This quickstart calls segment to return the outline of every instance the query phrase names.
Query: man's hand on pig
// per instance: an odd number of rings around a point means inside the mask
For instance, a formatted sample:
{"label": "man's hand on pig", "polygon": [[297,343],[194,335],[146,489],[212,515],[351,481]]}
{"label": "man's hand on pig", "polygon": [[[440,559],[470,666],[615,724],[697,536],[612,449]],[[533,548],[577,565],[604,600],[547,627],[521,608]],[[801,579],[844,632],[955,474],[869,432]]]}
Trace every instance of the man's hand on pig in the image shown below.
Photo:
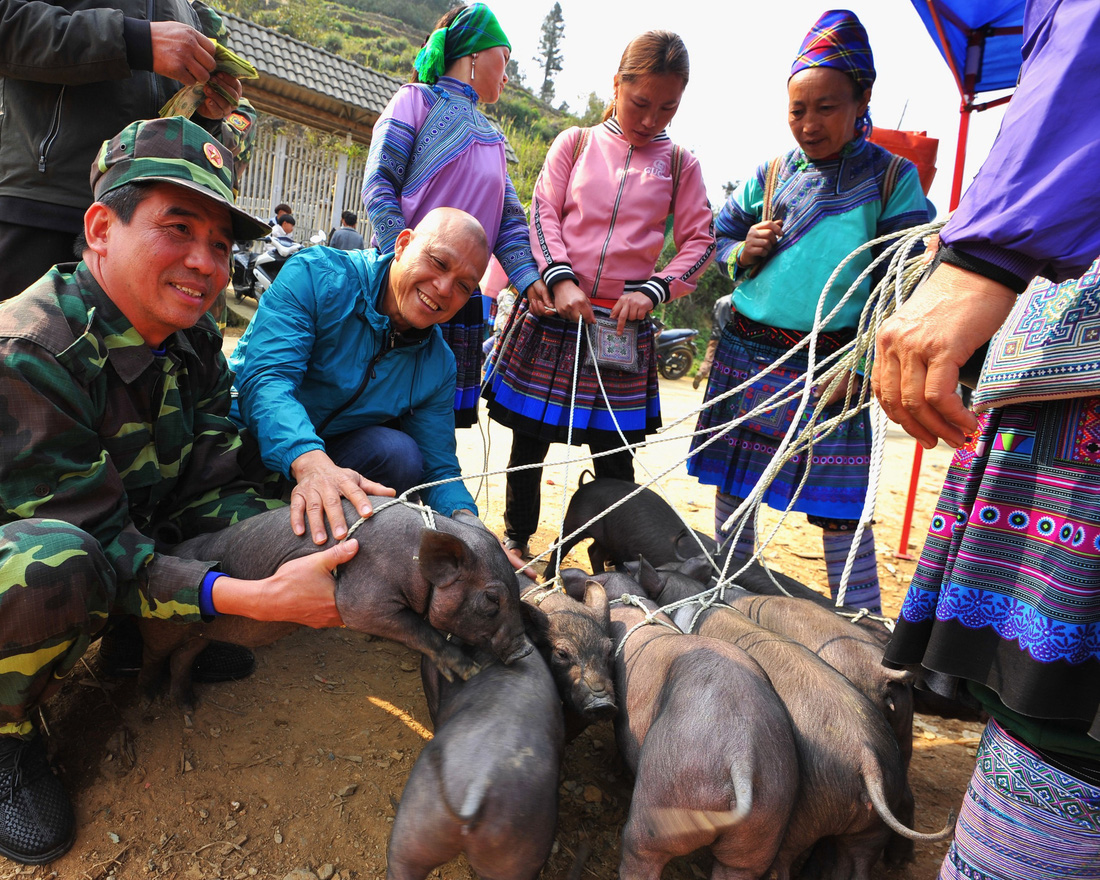
{"label": "man's hand on pig", "polygon": [[291,494],[291,525],[295,535],[305,535],[307,521],[314,544],[323,545],[328,539],[325,523],[326,516],[334,538],[342,539],[348,532],[341,499],[346,497],[355,507],[361,517],[369,517],[373,511],[367,495],[394,496],[395,490],[370,480],[353,470],[337,466],[323,450],[312,450],[297,457],[291,465],[291,475],[297,482]]}

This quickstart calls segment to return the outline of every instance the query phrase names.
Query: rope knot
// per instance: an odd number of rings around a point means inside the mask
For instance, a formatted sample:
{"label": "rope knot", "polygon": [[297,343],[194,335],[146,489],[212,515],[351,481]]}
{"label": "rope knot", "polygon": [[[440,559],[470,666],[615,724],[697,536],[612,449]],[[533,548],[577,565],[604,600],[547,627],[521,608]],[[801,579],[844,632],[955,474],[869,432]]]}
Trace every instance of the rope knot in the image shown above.
{"label": "rope knot", "polygon": [[521,600],[532,603],[537,607],[550,596],[556,593],[566,594],[560,575],[556,575],[551,581],[541,584],[536,584],[530,588],[521,595]]}
{"label": "rope knot", "polygon": [[641,597],[628,593],[624,593],[617,599],[622,605],[636,607],[644,611],[649,615],[650,610]]}

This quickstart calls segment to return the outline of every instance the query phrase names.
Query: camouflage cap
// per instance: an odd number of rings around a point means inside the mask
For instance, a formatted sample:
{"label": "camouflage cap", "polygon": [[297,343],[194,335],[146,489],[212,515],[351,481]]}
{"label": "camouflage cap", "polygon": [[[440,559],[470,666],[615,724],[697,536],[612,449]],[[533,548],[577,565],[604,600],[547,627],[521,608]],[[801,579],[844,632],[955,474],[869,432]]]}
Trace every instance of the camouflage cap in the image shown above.
{"label": "camouflage cap", "polygon": [[230,213],[235,240],[257,239],[271,232],[266,224],[233,204],[233,157],[230,151],[199,126],[181,116],[135,121],[103,144],[92,166],[90,181],[95,199],[127,183],[146,181],[163,181],[193,190],[225,206]]}

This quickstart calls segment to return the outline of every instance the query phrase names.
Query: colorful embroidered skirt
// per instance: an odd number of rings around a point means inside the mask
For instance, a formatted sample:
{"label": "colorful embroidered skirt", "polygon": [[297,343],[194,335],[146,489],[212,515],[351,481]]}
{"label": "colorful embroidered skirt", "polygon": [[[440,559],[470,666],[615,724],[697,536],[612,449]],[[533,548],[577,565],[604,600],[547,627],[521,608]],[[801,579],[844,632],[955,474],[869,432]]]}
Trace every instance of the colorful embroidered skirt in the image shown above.
{"label": "colorful embroidered skirt", "polygon": [[482,295],[476,291],[452,320],[439,325],[444,339],[450,347],[456,358],[457,378],[455,401],[455,428],[469,427],[477,423],[478,403],[481,387],[482,346],[484,341],[484,326]]}
{"label": "colorful embroidered skirt", "polygon": [[[760,383],[709,408],[700,415],[696,430],[711,429],[694,437],[687,471],[705,484],[717,486],[720,491],[738,498],[748,497],[771,462],[794,413],[796,403],[737,426],[702,449],[702,445],[741,414],[753,408],[796,376],[805,374],[809,357],[800,351],[784,364],[784,375],[774,383]],[[869,477],[871,430],[867,412],[841,423],[835,430],[815,443],[807,481],[792,509],[811,515],[832,520],[857,520],[862,514]],[[802,334],[793,334],[790,340],[778,336],[784,333],[737,316],[724,328],[709,376],[706,400],[710,400],[739,385],[781,357]],[[780,511],[788,506],[807,468],[804,455],[789,460],[775,476],[762,501]],[[819,347],[818,360],[844,342],[836,338],[835,346]],[[843,403],[824,409],[823,418],[840,411]]]}
{"label": "colorful embroidered skirt", "polygon": [[993,689],[1007,707],[1030,718],[1075,720],[1091,726],[1091,737],[1100,740],[1100,397],[1008,406],[982,415],[979,434],[954,456],[885,660],[904,667],[918,664],[943,676],[948,691],[956,679],[967,679]]}
{"label": "colorful embroidered skirt", "polygon": [[1100,789],[1048,765],[1040,756],[1010,736],[996,721],[989,721],[977,753],[977,763],[956,824],[955,837],[940,870],[940,880],[1053,880],[1064,877],[1079,880],[1100,880]]}
{"label": "colorful embroidered skirt", "polygon": [[617,439],[616,421],[629,442],[638,442],[661,426],[658,380],[652,324],[644,319],[638,326],[638,368],[636,372],[600,366],[599,380],[592,364],[586,362],[587,341],[582,345],[575,397],[573,393],[574,369],[578,335],[576,323],[554,317],[538,318],[528,312],[525,300],[516,319],[515,329],[496,355],[498,365],[484,392],[491,418],[520,432],[554,442],[566,442],[572,406],[572,441],[576,445]]}

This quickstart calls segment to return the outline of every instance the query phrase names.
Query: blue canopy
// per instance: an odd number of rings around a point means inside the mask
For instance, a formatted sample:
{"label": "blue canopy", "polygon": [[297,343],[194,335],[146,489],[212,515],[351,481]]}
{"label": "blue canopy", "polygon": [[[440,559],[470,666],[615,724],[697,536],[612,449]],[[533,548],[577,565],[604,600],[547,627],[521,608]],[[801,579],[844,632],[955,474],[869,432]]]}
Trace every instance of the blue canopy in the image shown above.
{"label": "blue canopy", "polygon": [[[911,0],[956,79],[963,95],[1015,87],[1021,63],[1022,29],[1025,0]],[[969,45],[974,47],[969,71],[967,59]]]}

